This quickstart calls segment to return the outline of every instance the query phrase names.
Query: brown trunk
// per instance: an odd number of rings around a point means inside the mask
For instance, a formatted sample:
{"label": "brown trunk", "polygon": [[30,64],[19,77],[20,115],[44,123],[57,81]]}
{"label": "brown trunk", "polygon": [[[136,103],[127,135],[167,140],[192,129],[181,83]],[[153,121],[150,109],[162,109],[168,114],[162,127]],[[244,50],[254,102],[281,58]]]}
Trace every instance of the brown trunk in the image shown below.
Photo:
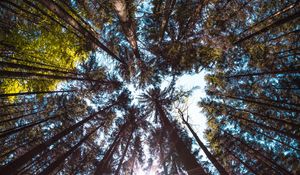
{"label": "brown trunk", "polygon": [[127,124],[126,122],[120,129],[120,130],[116,136],[113,142],[110,146],[108,150],[105,153],[105,154],[102,159],[97,166],[95,171],[94,175],[101,175],[105,173],[110,173],[108,172],[109,168],[109,164],[112,158],[113,154],[115,151],[119,143],[121,138],[120,137],[124,130]]}
{"label": "brown trunk", "polygon": [[[3,55],[3,59],[7,61],[12,62],[12,60],[14,60],[18,62],[19,64],[21,61],[21,65],[23,64],[22,62],[24,62],[31,65],[34,65],[34,67],[38,66],[47,67],[46,69],[57,70],[63,72],[71,72],[72,70],[70,69],[59,67],[52,65],[47,64],[42,62],[34,61],[32,61],[24,59],[16,58],[11,56],[5,55]],[[27,53],[17,50],[18,54],[23,54],[29,57],[30,58],[32,58],[36,60],[40,60],[40,57],[29,55],[31,54]]]}
{"label": "brown trunk", "polygon": [[49,120],[57,118],[59,116],[53,116],[55,117],[50,117],[45,119],[39,120],[35,122],[19,126],[15,128],[13,128],[0,132],[1,133],[0,138],[4,138],[17,133],[20,131],[24,131],[25,129],[33,127],[37,125],[45,122]]}
{"label": "brown trunk", "polygon": [[262,154],[260,151],[253,148],[247,144],[242,140],[241,139],[230,134],[226,131],[224,131],[225,134],[230,137],[233,138],[241,144],[240,148],[246,149],[247,148],[252,151],[253,151],[254,154],[253,155],[259,159],[264,159],[261,161],[266,161],[270,163],[272,165],[276,167],[276,169],[286,175],[290,175],[291,173],[289,172],[284,168],[279,165],[268,157]]}
{"label": "brown trunk", "polygon": [[232,75],[226,76],[223,78],[237,78],[244,77],[255,76],[268,75],[272,75],[287,74],[293,74],[300,73],[300,70],[298,69],[291,70],[293,69],[289,70],[283,70],[267,71],[263,72],[249,73],[242,74]]}
{"label": "brown trunk", "polygon": [[119,175],[120,170],[122,165],[127,152],[129,147],[130,142],[132,139],[134,131],[135,128],[133,127],[129,137],[126,144],[125,149],[119,162],[118,166],[116,170],[115,175]]}
{"label": "brown trunk", "polygon": [[31,71],[37,71],[46,72],[55,73],[70,74],[74,75],[79,76],[79,75],[73,72],[62,71],[53,69],[45,68],[38,67],[32,66],[21,64],[9,62],[0,61],[0,67],[10,68],[14,68],[26,70]]}
{"label": "brown trunk", "polygon": [[256,31],[253,33],[247,36],[242,38],[232,44],[238,45],[239,44],[240,44],[245,41],[253,37],[263,33],[269,30],[269,29],[277,27],[282,25],[293,20],[298,18],[300,16],[300,12],[299,10],[293,14],[287,16],[276,21],[257,31]]}
{"label": "brown trunk", "polygon": [[250,99],[246,98],[242,98],[234,96],[228,95],[220,95],[226,98],[229,98],[237,100],[245,101],[245,102],[257,104],[265,107],[270,108],[270,107],[273,108],[286,111],[295,112],[300,113],[300,110],[292,108],[288,108],[280,106],[275,105],[268,103],[266,103]]}
{"label": "brown trunk", "polygon": [[258,126],[264,129],[272,131],[277,133],[280,134],[287,136],[296,140],[300,140],[300,136],[297,135],[289,132],[282,131],[278,129],[271,126],[268,126],[264,124],[256,122],[256,121],[245,118],[239,116],[233,115],[228,116],[231,117],[232,117],[236,119],[240,119],[253,124]]}
{"label": "brown trunk", "polygon": [[65,161],[65,159],[69,157],[72,153],[80,147],[89,137],[101,127],[101,125],[94,129],[88,134],[85,136],[75,145],[69,150],[65,153],[60,156],[52,163],[45,169],[38,175],[46,175],[50,174]]}
{"label": "brown trunk", "polygon": [[[34,112],[27,114],[12,118],[3,120],[0,121],[0,124],[6,123],[12,121],[22,118],[33,115],[40,113],[46,110],[41,110],[43,111]],[[0,132],[2,132],[1,130]]]}
{"label": "brown trunk", "polygon": [[52,94],[57,93],[76,92],[76,90],[63,90],[61,91],[44,91],[28,92],[14,93],[4,94],[0,94],[0,98],[2,97],[17,96],[26,95],[41,94]]}
{"label": "brown trunk", "polygon": [[200,147],[204,152],[207,157],[215,167],[218,171],[220,174],[221,175],[228,175],[228,174],[224,168],[216,159],[209,151],[202,141],[200,139],[196,133],[192,128],[188,122],[184,119],[183,113],[179,110],[181,116],[184,123],[188,128],[196,140]]}
{"label": "brown trunk", "polygon": [[250,130],[250,131],[256,135],[257,133],[262,135],[270,139],[271,140],[275,141],[283,145],[284,146],[294,150],[300,152],[300,149],[298,149],[289,145],[289,144],[279,140],[273,137],[266,134],[265,133],[258,130],[254,130],[253,128],[248,126],[249,125],[245,125],[246,128]]}
{"label": "brown trunk", "polygon": [[162,42],[163,38],[164,38],[164,34],[166,30],[169,20],[171,13],[172,12],[176,2],[176,0],[167,0],[165,3],[165,7],[163,11],[164,13],[163,12],[163,17],[161,22],[159,34],[159,38],[158,41],[161,42]]}
{"label": "brown trunk", "polygon": [[131,19],[126,2],[125,0],[115,0],[111,1],[113,7],[119,18],[122,29],[133,50],[136,57],[136,58],[140,59],[140,56],[137,43],[137,37],[135,29],[135,23],[134,19]]}
{"label": "brown trunk", "polygon": [[226,151],[231,155],[239,162],[247,169],[251,172],[251,173],[256,174],[256,171],[252,170],[254,169],[246,163],[237,156],[231,151],[226,147],[225,146]]}
{"label": "brown trunk", "polygon": [[224,106],[229,108],[233,110],[240,111],[244,113],[252,114],[253,115],[259,117],[264,120],[269,120],[277,122],[280,124],[281,124],[285,123],[283,124],[289,125],[293,127],[298,128],[300,127],[300,125],[294,122],[290,122],[285,120],[273,117],[260,114],[256,112],[251,111],[249,110],[236,108],[228,105],[224,105]]}
{"label": "brown trunk", "polygon": [[242,32],[240,35],[242,35],[247,31],[251,30],[252,29],[257,30],[257,26],[258,26],[264,22],[272,23],[273,22],[273,18],[274,18],[286,12],[291,9],[295,8],[298,5],[299,1],[299,0],[296,1],[296,2],[283,8],[284,9],[281,9],[273,14],[272,14],[264,19],[256,23]]}
{"label": "brown trunk", "polygon": [[202,166],[198,163],[195,157],[187,148],[185,144],[181,139],[175,129],[170,122],[161,106],[157,101],[156,104],[156,110],[157,108],[159,114],[160,120],[162,123],[162,125],[165,129],[169,135],[171,141],[175,147],[176,151],[178,154],[185,168],[186,172],[190,175],[197,174],[201,175],[205,175],[207,174],[204,170]]}
{"label": "brown trunk", "polygon": [[33,79],[49,79],[66,80],[70,80],[85,81],[89,81],[104,84],[111,84],[107,81],[104,81],[87,78],[83,78],[74,76],[67,76],[48,74],[36,73],[28,72],[10,71],[6,71],[0,70],[0,77],[5,78],[22,79],[22,78]]}
{"label": "brown trunk", "polygon": [[[26,163],[39,154],[45,150],[50,146],[60,139],[67,135],[81,126],[85,123],[96,117],[96,116],[104,111],[104,110],[98,111],[100,112],[95,113],[84,119],[72,126],[53,136],[53,137],[46,141],[36,146],[32,149],[24,154],[13,161],[2,167],[0,167],[0,172],[4,175],[12,175],[18,172],[19,169],[23,167]],[[105,109],[112,107],[110,106]]]}
{"label": "brown trunk", "polygon": [[72,27],[79,32],[87,39],[89,39],[104,51],[115,59],[122,63],[127,64],[122,60],[114,53],[110,50],[104,45],[93,35],[91,31],[89,31],[85,28],[61,7],[55,2],[52,0],[40,0],[39,3],[43,4],[45,7],[51,11],[56,15],[63,20]]}

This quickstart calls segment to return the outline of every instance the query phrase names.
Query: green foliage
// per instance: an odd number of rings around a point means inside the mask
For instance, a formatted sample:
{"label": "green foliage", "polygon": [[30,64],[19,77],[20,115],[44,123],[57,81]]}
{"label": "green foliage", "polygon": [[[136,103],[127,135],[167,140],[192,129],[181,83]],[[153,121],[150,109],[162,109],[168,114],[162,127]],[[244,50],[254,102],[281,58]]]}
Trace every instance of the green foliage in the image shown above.
{"label": "green foliage", "polygon": [[[2,57],[4,61],[45,68],[52,68],[54,71],[59,69],[72,71],[80,63],[88,58],[88,52],[83,49],[83,41],[65,29],[64,30],[61,26],[48,24],[49,22],[45,21],[40,23],[40,26],[24,24],[18,24],[14,29],[7,33],[1,33],[6,43],[14,47],[13,53],[10,58]],[[6,94],[11,93],[27,92],[32,91],[48,91],[55,90],[60,81],[56,80],[46,79],[42,80],[4,79],[1,87],[1,92]],[[10,101],[14,99],[14,97],[10,97]],[[46,26],[48,29],[42,28]],[[42,71],[37,73],[43,73]]]}
{"label": "green foliage", "polygon": [[[199,1],[154,0],[150,1],[118,0],[38,0],[6,0],[0,2],[0,140],[0,172],[4,174],[87,174],[132,174],[155,170],[159,174],[278,174],[287,175],[300,173],[300,143],[299,46],[299,1],[242,0],[228,1],[207,0]],[[193,126],[179,107],[193,92],[175,88],[177,79],[180,75],[197,73],[203,70],[210,73],[205,76],[207,97],[200,99],[199,106],[207,118],[207,126],[204,143],[193,129]],[[209,160],[204,162],[198,148],[201,148]],[[169,87],[163,88],[164,83],[171,78]]]}

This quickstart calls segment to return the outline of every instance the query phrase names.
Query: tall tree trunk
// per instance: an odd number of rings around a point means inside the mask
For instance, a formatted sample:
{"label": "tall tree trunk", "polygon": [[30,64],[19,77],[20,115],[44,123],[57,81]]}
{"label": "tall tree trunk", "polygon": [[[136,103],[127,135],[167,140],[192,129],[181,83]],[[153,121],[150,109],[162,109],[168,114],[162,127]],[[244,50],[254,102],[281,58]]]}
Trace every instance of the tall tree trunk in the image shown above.
{"label": "tall tree trunk", "polygon": [[245,41],[253,37],[263,33],[267,31],[272,28],[280,26],[286,23],[298,18],[299,16],[300,18],[300,10],[299,10],[293,14],[287,16],[276,21],[257,31],[256,31],[253,33],[244,37],[233,43],[233,44],[237,45],[240,44]]}
{"label": "tall tree trunk", "polygon": [[27,65],[15,63],[10,62],[0,61],[0,67],[10,68],[14,68],[26,70],[31,71],[38,71],[54,73],[71,74],[76,76],[80,76],[80,75],[74,72],[71,72],[59,70],[46,68],[31,66],[32,65]]}
{"label": "tall tree trunk", "polygon": [[68,24],[78,31],[84,36],[89,39],[107,53],[115,59],[122,63],[127,64],[122,60],[114,53],[110,50],[104,45],[89,31],[85,28],[61,7],[55,2],[51,0],[40,0],[39,3],[43,4],[45,7],[51,11]]}
{"label": "tall tree trunk", "polygon": [[6,175],[12,175],[18,172],[18,170],[24,166],[24,164],[25,164],[33,158],[45,150],[54,143],[70,133],[75,130],[81,126],[85,123],[96,117],[97,115],[102,113],[105,109],[109,109],[109,108],[113,106],[111,105],[100,111],[95,113],[84,119],[72,126],[53,136],[53,137],[46,141],[36,146],[32,149],[24,154],[13,161],[8,163],[7,165],[0,167],[0,172],[1,172]]}
{"label": "tall tree trunk", "polygon": [[245,129],[246,128],[256,135],[257,133],[262,135],[270,139],[271,140],[275,141],[279,143],[284,146],[294,150],[300,152],[300,149],[296,148],[292,146],[287,143],[275,138],[274,137],[276,136],[271,137],[273,136],[270,136],[265,133],[258,130],[254,130],[253,128],[248,126],[249,125],[245,125]]}
{"label": "tall tree trunk", "polygon": [[19,126],[15,128],[13,128],[3,131],[0,132],[1,134],[0,133],[0,138],[4,138],[17,133],[20,131],[24,131],[25,129],[33,127],[39,124],[43,123],[47,121],[58,117],[59,116],[53,116],[55,117],[50,117],[45,119],[39,120],[35,122]]}
{"label": "tall tree trunk", "polygon": [[235,155],[235,153],[231,151],[226,147],[225,146],[225,150],[239,162],[247,169],[251,172],[251,173],[256,174],[256,171],[250,166],[245,162],[239,158],[239,157]]}
{"label": "tall tree trunk", "polygon": [[41,94],[52,94],[57,93],[76,92],[76,90],[62,90],[60,91],[43,91],[27,92],[14,93],[4,94],[0,94],[0,98],[3,97],[17,96],[26,95]]}
{"label": "tall tree trunk", "polygon": [[140,56],[137,43],[137,38],[135,26],[135,21],[130,16],[128,8],[125,0],[112,0],[111,2],[113,7],[119,18],[123,32],[125,35],[131,46],[136,57],[136,58],[140,59]]}
{"label": "tall tree trunk", "polygon": [[253,124],[258,126],[264,129],[272,131],[276,133],[281,134],[287,136],[296,140],[300,140],[300,136],[292,133],[290,132],[282,131],[279,129],[275,128],[272,126],[268,126],[264,124],[260,123],[250,119],[241,117],[237,115],[229,115],[229,117],[232,117],[236,119],[240,119]]}
{"label": "tall tree trunk", "polygon": [[276,167],[276,169],[286,175],[290,175],[291,173],[281,166],[268,157],[264,155],[258,150],[255,149],[247,144],[241,139],[232,135],[226,131],[223,130],[226,135],[234,139],[239,142],[240,146],[241,144],[240,148],[246,149],[247,148],[252,151],[253,151],[255,157],[259,158],[260,159],[262,158],[263,160],[261,161],[266,161],[270,163],[271,164]]}
{"label": "tall tree trunk", "polygon": [[246,102],[255,104],[269,108],[273,108],[286,111],[295,112],[300,113],[300,110],[293,108],[289,108],[281,106],[276,105],[269,103],[261,102],[256,100],[245,98],[243,98],[231,95],[221,95],[222,97],[229,98],[237,100],[240,100]]}
{"label": "tall tree trunk", "polygon": [[12,121],[22,118],[33,115],[40,113],[45,111],[45,109],[39,111],[26,114],[16,117],[3,120],[0,121],[0,124]]}
{"label": "tall tree trunk", "polygon": [[33,104],[31,105],[37,104],[33,102],[27,102],[25,101],[23,102],[12,103],[6,104],[4,102],[2,106],[0,106],[0,109],[7,109],[9,107],[21,106],[25,106],[29,104]]}
{"label": "tall tree trunk", "polygon": [[250,29],[254,30],[258,30],[257,27],[258,26],[264,22],[266,22],[266,21],[270,23],[274,22],[273,21],[273,17],[274,18],[280,15],[281,15],[289,10],[293,9],[294,8],[299,4],[299,0],[296,1],[296,2],[289,5],[281,9],[267,17],[256,23],[250,27],[240,33],[240,35],[242,35],[247,31],[252,30]]}
{"label": "tall tree trunk", "polygon": [[161,43],[164,37],[164,34],[167,28],[169,21],[170,16],[176,3],[176,0],[166,0],[165,5],[165,7],[163,11],[162,20],[160,24],[159,35],[159,39],[157,40]]}
{"label": "tall tree trunk", "polygon": [[109,168],[109,164],[112,158],[113,154],[115,151],[119,143],[121,138],[120,137],[124,130],[127,123],[125,123],[120,129],[120,130],[116,136],[113,142],[110,146],[108,150],[105,153],[105,154],[102,159],[97,166],[95,171],[94,175],[101,175],[109,172],[107,172]]}
{"label": "tall tree trunk", "polygon": [[21,54],[26,54],[26,56],[30,57],[35,59],[35,61],[28,60],[24,59],[17,58],[10,56],[6,55],[2,55],[4,60],[12,62],[10,61],[14,60],[17,61],[19,63],[24,64],[21,62],[24,62],[28,64],[33,65],[35,67],[41,66],[47,68],[45,69],[50,69],[57,70],[63,72],[71,72],[74,70],[70,69],[64,68],[53,65],[48,64],[41,62],[36,61],[36,60],[40,60],[42,58],[40,57],[35,56],[28,54],[30,53],[25,53],[21,51],[18,50],[18,53]]}
{"label": "tall tree trunk", "polygon": [[204,170],[202,166],[198,163],[194,155],[187,149],[186,145],[181,139],[175,129],[170,122],[160,104],[158,103],[160,102],[156,102],[156,109],[158,110],[159,116],[163,126],[167,132],[170,136],[170,138],[176,149],[176,151],[178,154],[185,168],[186,172],[190,175],[197,174],[201,175],[205,175],[207,174]]}
{"label": "tall tree trunk", "polygon": [[234,75],[224,76],[224,78],[233,78],[248,77],[255,76],[268,75],[272,75],[289,74],[293,74],[300,73],[300,70],[298,69],[290,69],[288,70],[279,70],[269,71],[261,72],[247,73],[243,73]]}
{"label": "tall tree trunk", "polygon": [[184,118],[182,111],[179,110],[179,112],[184,123],[188,128],[194,137],[201,148],[204,152],[207,157],[215,167],[221,175],[228,175],[228,174],[224,168],[216,159],[209,151],[202,141],[200,139],[196,133],[192,128],[190,125]]}
{"label": "tall tree trunk", "polygon": [[94,129],[88,134],[85,136],[75,145],[69,150],[60,156],[52,163],[45,169],[38,175],[46,175],[50,174],[65,161],[65,159],[69,157],[72,153],[80,147],[89,137],[99,129],[102,125],[100,125]]}
{"label": "tall tree trunk", "polygon": [[36,142],[36,139],[38,138],[34,138],[32,139],[28,139],[22,142],[19,142],[15,144],[15,146],[10,148],[10,150],[3,150],[2,154],[0,156],[1,160],[0,158],[0,161],[8,159],[4,157],[8,156],[17,150],[27,146],[28,145],[32,144],[32,143]]}
{"label": "tall tree trunk", "polygon": [[236,108],[228,105],[222,104],[225,106],[223,107],[229,108],[233,110],[240,111],[244,113],[251,114],[255,116],[259,117],[264,120],[269,120],[277,122],[280,124],[285,124],[293,127],[298,128],[300,127],[300,124],[299,124],[295,122],[291,122],[281,119],[265,115],[255,112],[245,109]]}
{"label": "tall tree trunk", "polygon": [[[17,108],[15,108],[14,111],[16,110],[20,110],[16,112],[7,113],[1,114],[0,112],[1,118],[3,118],[8,116],[23,115],[21,114],[26,115],[28,114],[23,114],[29,110],[29,109],[21,110]],[[38,112],[42,112],[46,110],[41,108],[44,108],[41,106],[39,106],[31,109],[30,110],[32,111],[38,110]],[[28,115],[30,115],[29,113]]]}
{"label": "tall tree trunk", "polygon": [[119,175],[119,172],[123,163],[125,157],[129,147],[130,142],[132,139],[134,131],[135,130],[134,126],[131,127],[133,127],[132,129],[129,137],[126,144],[125,149],[119,162],[118,166],[116,170],[115,175]]}
{"label": "tall tree trunk", "polygon": [[103,84],[111,84],[111,82],[107,81],[93,79],[87,78],[78,77],[74,76],[68,76],[58,75],[48,74],[36,73],[28,72],[12,71],[8,71],[0,70],[0,77],[5,78],[9,78],[20,79],[24,78],[31,79],[49,79],[64,80],[68,80],[85,81],[89,81],[98,83]]}

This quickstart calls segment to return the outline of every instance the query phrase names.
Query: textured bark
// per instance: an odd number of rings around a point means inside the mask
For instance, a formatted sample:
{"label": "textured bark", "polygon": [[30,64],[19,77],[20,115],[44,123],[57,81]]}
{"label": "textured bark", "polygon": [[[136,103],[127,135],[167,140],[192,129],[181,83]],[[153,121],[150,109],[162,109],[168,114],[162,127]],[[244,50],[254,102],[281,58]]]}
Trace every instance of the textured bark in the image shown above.
{"label": "textured bark", "polygon": [[137,43],[137,39],[135,21],[130,16],[127,5],[125,0],[112,0],[111,2],[113,7],[119,18],[120,22],[123,32],[125,35],[131,46],[136,57],[136,58],[140,59],[140,55]]}

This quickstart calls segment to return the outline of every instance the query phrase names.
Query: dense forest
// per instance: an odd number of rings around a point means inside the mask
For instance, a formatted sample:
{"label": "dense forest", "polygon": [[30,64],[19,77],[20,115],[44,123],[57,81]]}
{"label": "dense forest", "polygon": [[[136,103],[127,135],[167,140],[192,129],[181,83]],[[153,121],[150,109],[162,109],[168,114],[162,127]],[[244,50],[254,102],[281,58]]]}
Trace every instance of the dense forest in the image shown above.
{"label": "dense forest", "polygon": [[[114,174],[187,175],[300,175],[300,0],[120,0],[0,0],[0,175],[30,174],[89,175]],[[206,71],[206,96],[198,100],[198,109],[188,109],[202,111],[207,119],[203,139],[190,122],[186,101],[191,95],[194,89],[187,91],[176,86],[176,80],[183,75],[194,75]],[[168,86],[162,86],[168,80]]]}

